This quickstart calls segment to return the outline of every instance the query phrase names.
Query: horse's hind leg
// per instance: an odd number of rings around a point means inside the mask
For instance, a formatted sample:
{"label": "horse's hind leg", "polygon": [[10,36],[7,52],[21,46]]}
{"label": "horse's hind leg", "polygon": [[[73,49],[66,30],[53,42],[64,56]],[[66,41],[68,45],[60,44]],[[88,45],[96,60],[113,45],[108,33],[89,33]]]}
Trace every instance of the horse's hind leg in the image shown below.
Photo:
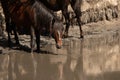
{"label": "horse's hind leg", "polygon": [[11,47],[11,38],[10,34],[12,29],[11,28],[9,23],[9,19],[6,18],[6,29],[8,36],[8,46]]}
{"label": "horse's hind leg", "polygon": [[8,46],[11,47],[11,42],[12,44],[11,39],[10,32],[11,31],[7,30],[8,38]]}
{"label": "horse's hind leg", "polygon": [[16,43],[16,45],[20,45],[17,32],[15,31],[17,30],[13,30],[14,32]]}
{"label": "horse's hind leg", "polygon": [[80,34],[80,38],[83,38],[83,33],[81,25],[80,13],[79,15],[77,10],[75,13],[76,15],[77,21],[79,26]]}
{"label": "horse's hind leg", "polygon": [[62,11],[63,16],[64,14],[66,26],[65,29],[64,37],[68,37],[68,33],[70,24],[69,13],[68,12],[67,5]]}
{"label": "horse's hind leg", "polygon": [[83,32],[81,26],[81,8],[80,10],[81,1],[79,0],[75,0],[75,2],[71,3],[71,5],[76,15],[77,21],[79,26],[80,34],[80,38],[83,38]]}
{"label": "horse's hind leg", "polygon": [[8,46],[11,47],[11,39],[10,34],[11,30],[10,23],[10,17],[8,7],[8,2],[7,4],[6,0],[1,0],[1,3],[5,17],[6,26],[6,30],[8,35]]}

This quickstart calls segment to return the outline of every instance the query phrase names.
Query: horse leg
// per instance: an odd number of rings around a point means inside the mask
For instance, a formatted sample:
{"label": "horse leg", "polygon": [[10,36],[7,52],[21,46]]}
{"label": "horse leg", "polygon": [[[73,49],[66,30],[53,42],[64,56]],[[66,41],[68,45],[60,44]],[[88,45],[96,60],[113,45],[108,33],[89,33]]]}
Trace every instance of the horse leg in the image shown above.
{"label": "horse leg", "polygon": [[8,37],[8,46],[11,47],[11,42],[12,44],[11,40],[10,31],[7,31]]}
{"label": "horse leg", "polygon": [[5,20],[6,22],[6,29],[8,36],[8,46],[11,47],[11,38],[10,34],[12,29],[11,29],[9,21],[10,20],[6,18]]}
{"label": "horse leg", "polygon": [[5,15],[6,28],[6,29],[8,36],[8,46],[11,47],[11,39],[10,34],[11,30],[10,25],[10,17],[8,7],[8,2],[7,4],[6,0],[1,0],[1,4],[3,9],[3,11]]}
{"label": "horse leg", "polygon": [[62,11],[63,16],[64,14],[66,25],[65,30],[64,37],[68,37],[68,32],[70,24],[69,13],[68,12],[67,5]]}
{"label": "horse leg", "polygon": [[82,0],[71,0],[71,5],[76,15],[77,21],[79,26],[80,34],[80,38],[83,38],[83,32],[81,26],[81,7],[80,6],[82,2]]}
{"label": "horse leg", "polygon": [[34,34],[34,28],[32,26],[30,30],[31,32],[30,31],[31,35],[31,44],[30,42],[31,49],[31,53],[33,53],[33,50],[35,46],[34,37],[35,39]]}
{"label": "horse leg", "polygon": [[40,33],[37,29],[37,31],[35,31],[36,40],[37,48],[36,52],[38,52],[39,54],[40,50]]}
{"label": "horse leg", "polygon": [[83,38],[83,33],[81,25],[81,21],[79,13],[78,15],[76,11],[76,16],[79,27],[80,33],[80,38]]}
{"label": "horse leg", "polygon": [[11,21],[11,26],[13,30],[15,37],[16,45],[20,45],[17,32],[16,31],[16,26],[13,21],[12,23]]}
{"label": "horse leg", "polygon": [[16,45],[20,45],[17,32],[15,31],[17,30],[13,30],[14,32],[16,43]]}

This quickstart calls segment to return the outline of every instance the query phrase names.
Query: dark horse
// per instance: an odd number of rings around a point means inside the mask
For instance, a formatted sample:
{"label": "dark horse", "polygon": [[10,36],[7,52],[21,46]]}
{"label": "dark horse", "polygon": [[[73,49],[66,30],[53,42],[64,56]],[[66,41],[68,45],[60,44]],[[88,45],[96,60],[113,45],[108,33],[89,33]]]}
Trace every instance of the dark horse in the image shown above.
{"label": "dark horse", "polygon": [[[5,13],[6,26],[8,34],[8,42],[10,45],[11,41],[10,34],[11,30],[13,30],[15,35],[16,43],[17,44],[19,44],[19,41],[18,36],[16,30],[18,31],[22,29],[24,32],[24,29],[26,33],[30,33],[31,37],[31,52],[33,52],[34,44],[35,46],[34,41],[34,35],[36,38],[37,50],[39,53],[40,49],[40,35],[42,32],[44,27],[46,31],[55,39],[56,45],[57,48],[61,48],[62,44],[62,39],[63,27],[63,23],[54,16],[42,3],[34,0],[24,0],[26,1],[22,0],[21,1],[19,0],[10,0],[12,1],[6,0],[1,0],[2,5],[4,13]],[[10,26],[10,23],[12,23],[12,26]],[[13,25],[14,23],[14,27]]]}
{"label": "dark horse", "polygon": [[64,15],[66,23],[66,27],[64,35],[65,35],[66,38],[68,36],[68,32],[70,24],[70,20],[69,16],[68,9],[67,10],[69,3],[71,5],[76,15],[77,21],[79,26],[80,32],[80,37],[83,38],[83,35],[81,27],[81,18],[80,20],[81,15],[81,11],[80,7],[81,3],[82,0],[38,0],[40,1],[46,6],[50,9],[54,11],[62,10],[62,14]]}

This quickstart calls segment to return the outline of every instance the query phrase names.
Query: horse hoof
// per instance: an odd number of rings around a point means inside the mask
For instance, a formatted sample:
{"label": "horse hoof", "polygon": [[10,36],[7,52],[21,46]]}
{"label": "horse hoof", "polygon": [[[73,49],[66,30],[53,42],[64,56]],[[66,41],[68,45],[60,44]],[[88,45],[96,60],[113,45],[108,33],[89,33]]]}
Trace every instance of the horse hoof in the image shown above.
{"label": "horse hoof", "polygon": [[0,50],[0,54],[4,53],[3,52],[3,50]]}
{"label": "horse hoof", "polygon": [[19,42],[16,42],[15,45],[19,47],[20,46],[21,46]]}
{"label": "horse hoof", "polygon": [[12,43],[10,43],[12,42],[8,43],[8,47],[11,48],[12,48]]}
{"label": "horse hoof", "polygon": [[81,34],[80,39],[83,39],[85,37],[82,35]]}
{"label": "horse hoof", "polygon": [[39,50],[37,49],[36,48],[35,52],[40,53],[40,48]]}
{"label": "horse hoof", "polygon": [[68,38],[68,34],[64,34],[63,37],[64,38]]}
{"label": "horse hoof", "polygon": [[20,45],[19,41],[15,41],[17,42],[15,43],[16,45]]}

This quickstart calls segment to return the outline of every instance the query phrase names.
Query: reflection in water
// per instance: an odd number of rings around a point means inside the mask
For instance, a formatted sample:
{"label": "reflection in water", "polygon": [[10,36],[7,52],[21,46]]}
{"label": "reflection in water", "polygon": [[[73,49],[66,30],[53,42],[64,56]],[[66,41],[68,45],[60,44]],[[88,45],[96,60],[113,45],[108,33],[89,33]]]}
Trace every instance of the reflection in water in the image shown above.
{"label": "reflection in water", "polygon": [[[87,76],[88,74],[88,80],[100,80],[98,79],[103,80],[119,80],[120,78],[120,53],[119,55],[120,51],[120,35],[118,33],[114,33],[116,34],[109,35],[109,34],[103,36],[105,37],[96,38],[92,38],[88,40],[84,41],[86,42],[84,52],[84,56],[83,54],[84,60],[83,58],[84,64],[84,69]],[[91,43],[88,45],[86,44]]]}
{"label": "reflection in water", "polygon": [[69,39],[64,40],[64,47],[61,49],[57,49],[56,50],[55,45],[50,44],[46,46],[45,47],[43,50],[47,50],[47,52],[50,52],[54,54],[47,53],[49,54],[39,54],[33,53],[33,54],[20,51],[14,53],[4,54],[0,54],[0,80],[119,80],[120,78],[120,54],[120,42],[119,35],[115,35],[107,36],[109,35],[104,35],[104,37],[94,37],[86,38],[83,40],[79,40],[73,39],[67,40]]}
{"label": "reflection in water", "polygon": [[[67,59],[67,61],[65,65],[64,74],[65,72],[64,77],[65,75],[65,80],[85,80],[84,76],[83,65],[83,42],[84,44],[83,40],[81,40],[78,42],[77,42],[74,40],[73,39],[70,43],[70,46],[69,50],[70,48],[69,52],[68,56],[69,56]],[[71,47],[72,46],[74,47]]]}
{"label": "reflection in water", "polygon": [[0,55],[0,80],[8,80],[8,68],[9,60],[9,56],[4,55]]}

